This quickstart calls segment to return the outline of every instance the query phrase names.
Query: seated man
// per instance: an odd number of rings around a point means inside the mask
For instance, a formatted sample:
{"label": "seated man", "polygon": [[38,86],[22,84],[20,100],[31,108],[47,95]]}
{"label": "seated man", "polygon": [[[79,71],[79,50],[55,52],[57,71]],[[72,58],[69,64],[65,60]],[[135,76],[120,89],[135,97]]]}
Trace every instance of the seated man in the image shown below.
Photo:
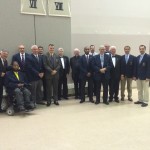
{"label": "seated man", "polygon": [[18,111],[24,111],[26,109],[33,109],[33,105],[31,103],[30,99],[31,95],[30,91],[25,87],[28,86],[27,81],[26,83],[25,75],[21,72],[19,70],[19,66],[18,62],[14,61],[12,64],[12,70],[6,73],[5,78],[5,84],[6,90],[9,96],[12,97],[14,95],[16,99],[18,109],[20,110]]}

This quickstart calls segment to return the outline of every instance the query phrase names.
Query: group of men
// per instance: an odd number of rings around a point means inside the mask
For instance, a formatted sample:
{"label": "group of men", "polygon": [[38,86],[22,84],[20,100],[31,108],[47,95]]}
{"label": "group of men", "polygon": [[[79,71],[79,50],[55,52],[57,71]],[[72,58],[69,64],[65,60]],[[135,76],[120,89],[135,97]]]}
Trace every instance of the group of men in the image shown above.
{"label": "group of men", "polygon": [[[56,54],[53,44],[49,44],[48,48],[48,52],[44,54],[42,46],[33,45],[31,48],[32,52],[31,54],[26,53],[24,45],[19,45],[19,53],[15,54],[12,58],[11,65],[8,65],[7,61],[8,51],[3,49],[0,54],[0,106],[1,106],[3,94],[3,87],[5,86],[7,92],[10,97],[13,95],[16,97],[17,104],[20,111],[27,109],[35,108],[37,104],[43,104],[43,100],[47,101],[46,105],[50,106],[53,98],[55,105],[59,105],[58,100],[64,99],[68,99],[68,89],[67,78],[70,71],[70,66],[72,71],[72,78],[74,82],[75,99],[80,99],[80,103],[84,103],[86,92],[91,103],[99,104],[101,98],[100,94],[102,93],[101,86],[103,86],[103,94],[102,98],[104,104],[108,105],[112,101],[119,103],[119,86],[121,81],[121,100],[124,101],[125,99],[125,86],[127,82],[128,100],[133,102],[132,95],[132,81],[135,80],[137,81],[138,96],[138,101],[135,102],[135,104],[141,104],[142,108],[148,106],[149,96],[150,63],[150,56],[146,52],[146,45],[139,45],[140,56],[136,57],[130,54],[131,49],[130,46],[125,46],[124,49],[125,54],[122,56],[116,54],[116,46],[103,45],[99,47],[99,53],[95,53],[95,46],[93,45],[84,47],[84,54],[80,57],[80,50],[77,48],[74,49],[74,56],[70,59],[66,56],[64,56],[64,52],[63,48],[59,48]],[[95,102],[93,98],[94,94],[97,97]],[[0,112],[4,111],[0,107]],[[85,86],[88,81],[88,87]]]}

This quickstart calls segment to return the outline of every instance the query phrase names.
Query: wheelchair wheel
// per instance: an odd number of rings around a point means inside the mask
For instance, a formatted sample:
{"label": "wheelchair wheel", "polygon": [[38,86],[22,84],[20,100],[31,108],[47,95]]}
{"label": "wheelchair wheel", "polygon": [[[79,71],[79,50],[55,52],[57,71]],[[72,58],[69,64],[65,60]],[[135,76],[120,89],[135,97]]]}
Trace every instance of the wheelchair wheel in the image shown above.
{"label": "wheelchair wheel", "polygon": [[6,113],[10,116],[14,116],[14,112],[15,114],[13,107],[9,107],[6,112],[8,112]]}

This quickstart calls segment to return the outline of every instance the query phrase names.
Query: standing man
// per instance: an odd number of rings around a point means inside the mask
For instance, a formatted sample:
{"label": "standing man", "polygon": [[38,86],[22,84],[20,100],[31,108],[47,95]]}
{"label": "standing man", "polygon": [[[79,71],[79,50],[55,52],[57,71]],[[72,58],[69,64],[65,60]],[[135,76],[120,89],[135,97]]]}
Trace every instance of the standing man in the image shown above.
{"label": "standing man", "polygon": [[125,89],[126,82],[127,84],[128,99],[129,101],[133,101],[132,98],[132,81],[134,77],[134,71],[136,66],[135,62],[135,58],[134,56],[130,54],[131,49],[130,46],[125,46],[124,48],[125,56],[124,54],[121,58],[121,100],[124,101],[125,93],[124,95]]}
{"label": "standing man", "polygon": [[6,58],[7,60],[8,55],[8,51],[7,50],[3,50],[1,51],[0,60],[0,113],[4,111],[1,109],[2,100],[3,96],[3,93],[4,79],[7,69],[8,65]]}
{"label": "standing man", "polygon": [[27,69],[28,69],[27,72],[29,78],[28,79],[31,84],[31,94],[32,92],[31,97],[33,102],[36,108],[36,104],[40,104],[43,102],[41,102],[43,97],[42,90],[42,79],[44,75],[43,63],[42,58],[39,54],[38,56],[38,46],[36,45],[34,45],[31,47],[32,53],[27,59],[27,63],[28,61],[27,66],[28,64]]}
{"label": "standing man", "polygon": [[29,55],[28,53],[25,53],[25,46],[24,45],[20,45],[18,46],[19,52],[20,53],[18,53],[14,55],[13,54],[12,61],[12,62],[17,61],[19,65],[20,69],[20,71],[26,74],[27,63],[26,58],[30,56]]}
{"label": "standing man", "polygon": [[99,104],[100,103],[100,99],[101,85],[103,85],[103,103],[107,105],[109,105],[108,98],[108,85],[110,77],[110,70],[112,66],[112,64],[111,59],[109,55],[105,54],[105,47],[103,44],[99,49],[100,53],[98,55],[94,56],[92,63],[92,67],[95,73],[94,76],[95,74],[95,79],[97,82],[96,88],[97,86],[96,95],[96,100],[95,104]]}
{"label": "standing man", "polygon": [[141,104],[141,107],[145,107],[148,106],[149,98],[149,88],[150,72],[150,56],[145,52],[146,50],[146,46],[144,45],[140,45],[139,47],[140,55],[137,57],[136,62],[136,77],[137,81],[138,97],[138,101],[133,104]]}
{"label": "standing man", "polygon": [[[47,106],[50,106],[51,104],[51,99],[53,95],[54,98],[54,103],[55,105],[59,105],[58,100],[58,85],[59,75],[59,71],[61,64],[59,57],[54,53],[54,46],[53,44],[49,44],[48,50],[49,48],[49,50],[44,57],[44,62],[45,72],[46,86],[46,90]],[[53,94],[52,96],[52,92],[53,90]]]}
{"label": "standing man", "polygon": [[80,66],[79,62],[80,58],[80,50],[77,48],[75,48],[74,51],[74,55],[71,59],[70,57],[70,64],[72,71],[72,78],[74,82],[75,95],[75,99],[80,99],[81,93],[81,82],[79,78],[80,71],[80,67],[78,66]]}
{"label": "standing man", "polygon": [[80,75],[79,77],[81,81],[81,99],[80,103],[86,102],[85,101],[85,89],[86,81],[88,81],[88,91],[89,101],[92,103],[94,103],[93,98],[93,77],[91,65],[92,57],[94,56],[89,55],[90,48],[87,46],[83,48],[85,49],[84,50],[85,54],[81,56],[80,61],[79,59],[80,69]]}
{"label": "standing man", "polygon": [[115,46],[111,46],[110,49],[111,55],[110,55],[112,62],[113,65],[111,69],[110,70],[111,78],[110,76],[109,85],[109,102],[112,102],[114,98],[115,102],[119,103],[119,96],[118,98],[119,92],[119,84],[120,80],[121,64],[121,56],[116,54],[116,48]]}
{"label": "standing man", "polygon": [[[67,79],[67,75],[68,75],[70,71],[69,58],[66,56],[64,56],[64,52],[63,48],[59,48],[58,50],[58,54],[60,59],[61,64],[59,72],[59,76],[58,89],[58,100],[61,100],[61,96],[63,96],[64,99],[68,99],[68,90]],[[61,91],[63,90],[63,94],[61,94]],[[63,88],[62,87],[63,85]]]}

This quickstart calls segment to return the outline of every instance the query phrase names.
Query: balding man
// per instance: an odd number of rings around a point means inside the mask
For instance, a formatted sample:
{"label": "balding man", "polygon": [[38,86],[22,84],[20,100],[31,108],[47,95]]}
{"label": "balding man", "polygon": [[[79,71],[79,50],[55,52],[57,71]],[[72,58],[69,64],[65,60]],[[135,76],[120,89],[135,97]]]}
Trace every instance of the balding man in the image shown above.
{"label": "balding man", "polygon": [[18,53],[14,55],[13,54],[12,61],[12,62],[17,61],[19,65],[20,69],[20,71],[26,74],[27,63],[26,62],[26,58],[30,56],[29,55],[28,53],[25,53],[25,46],[24,45],[20,45],[18,46],[19,52],[20,53]]}
{"label": "balding man", "polygon": [[93,98],[93,74],[91,66],[92,58],[94,56],[90,55],[89,56],[90,49],[91,48],[87,46],[85,47],[84,48],[84,52],[85,54],[81,56],[80,61],[79,59],[80,73],[79,77],[81,81],[81,99],[80,103],[84,103],[85,101],[85,90],[86,80],[88,83],[88,91],[89,101],[92,103],[94,103]]}
{"label": "balding man", "polygon": [[[67,75],[68,75],[70,70],[69,59],[67,56],[64,56],[64,50],[63,48],[59,48],[58,50],[58,54],[61,64],[59,72],[59,76],[58,89],[58,100],[61,100],[61,97],[65,98],[63,99],[68,99],[68,90],[67,79]],[[60,92],[62,91],[63,93]]]}
{"label": "balding man", "polygon": [[32,92],[31,97],[33,102],[36,108],[36,104],[44,104],[41,102],[43,97],[42,88],[42,79],[44,75],[44,70],[42,57],[39,55],[38,54],[39,50],[38,52],[38,46],[36,45],[34,45],[31,47],[32,53],[28,58],[27,61],[28,61],[27,65],[27,69],[28,79],[31,84],[31,94]]}
{"label": "balding man", "polygon": [[74,51],[74,56],[70,58],[70,64],[72,71],[72,78],[74,82],[75,95],[75,99],[80,99],[81,93],[80,95],[81,87],[81,82],[79,78],[80,69],[79,68],[80,64],[79,66],[80,54],[80,50],[77,48],[75,48]]}
{"label": "balding man", "polygon": [[2,112],[1,105],[2,104],[3,92],[4,80],[5,74],[8,68],[8,64],[6,58],[7,60],[8,55],[8,51],[7,50],[3,50],[1,51],[0,60],[0,112]]}
{"label": "balding man", "polygon": [[105,46],[105,54],[110,55],[111,54],[110,51],[110,45],[108,44],[103,45]]}

